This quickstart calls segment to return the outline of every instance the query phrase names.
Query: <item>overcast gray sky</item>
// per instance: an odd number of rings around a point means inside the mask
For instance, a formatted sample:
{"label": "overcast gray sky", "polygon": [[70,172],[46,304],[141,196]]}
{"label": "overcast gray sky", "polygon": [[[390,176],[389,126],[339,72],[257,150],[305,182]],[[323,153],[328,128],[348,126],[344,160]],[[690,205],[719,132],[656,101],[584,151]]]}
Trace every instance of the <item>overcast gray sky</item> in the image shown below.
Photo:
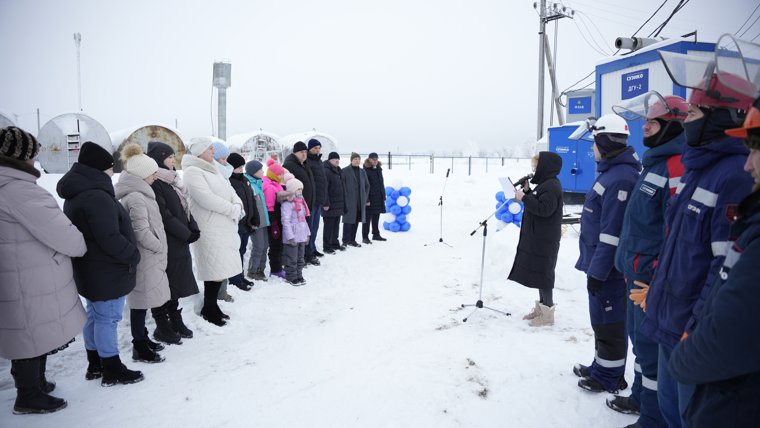
{"label": "overcast gray sky", "polygon": [[[538,47],[538,19],[531,0],[346,0],[210,1],[0,0],[0,111],[19,115],[18,124],[36,133],[35,108],[41,109],[42,124],[56,115],[77,110],[76,57],[73,33],[82,33],[81,61],[83,109],[111,131],[146,123],[177,124],[185,137],[211,135],[210,95],[213,61],[226,60],[232,62],[232,86],[228,91],[228,136],[261,128],[282,136],[314,128],[337,137],[342,150],[447,151],[469,143],[485,149],[497,149],[535,137],[536,127]],[[608,0],[567,1],[562,3],[579,11],[575,20],[564,19],[559,22],[558,71],[559,87],[563,89],[591,71],[604,52],[611,53],[615,36],[630,36],[660,4],[662,0],[627,2]],[[698,30],[700,41],[716,41],[720,34],[736,32],[757,6],[756,0],[693,0],[673,18],[661,35],[671,37]],[[668,16],[678,1],[670,0],[638,35],[647,35]],[[743,28],[745,40],[760,35],[759,10]],[[547,104],[550,89],[547,79]]]}

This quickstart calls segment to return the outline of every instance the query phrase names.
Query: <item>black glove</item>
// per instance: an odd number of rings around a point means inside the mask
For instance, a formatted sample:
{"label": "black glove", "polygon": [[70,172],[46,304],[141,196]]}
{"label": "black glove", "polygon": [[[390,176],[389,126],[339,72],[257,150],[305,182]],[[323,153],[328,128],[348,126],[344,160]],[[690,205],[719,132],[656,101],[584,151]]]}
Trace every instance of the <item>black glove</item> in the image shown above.
{"label": "black glove", "polygon": [[191,233],[187,241],[188,244],[196,242],[200,237],[200,231],[198,230],[193,230],[195,231],[191,231]]}
{"label": "black glove", "polygon": [[595,278],[591,276],[587,276],[587,290],[593,293],[594,294],[599,294],[602,290],[602,286],[603,288],[604,281]]}

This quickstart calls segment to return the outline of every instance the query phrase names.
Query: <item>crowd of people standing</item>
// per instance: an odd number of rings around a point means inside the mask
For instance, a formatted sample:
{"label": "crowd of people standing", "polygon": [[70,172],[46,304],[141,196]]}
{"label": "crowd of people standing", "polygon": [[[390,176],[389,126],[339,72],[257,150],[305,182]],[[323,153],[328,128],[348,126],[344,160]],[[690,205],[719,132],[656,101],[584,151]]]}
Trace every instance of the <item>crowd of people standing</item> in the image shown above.
{"label": "crowd of people standing", "polygon": [[[168,144],[156,140],[147,144],[147,154],[139,144],[126,144],[119,154],[124,168],[114,186],[114,157],[102,147],[89,141],[81,145],[77,163],[58,181],[57,192],[64,202],[62,211],[51,194],[35,183],[41,172],[33,166],[41,146],[32,135],[17,127],[0,128],[0,188],[4,189],[0,210],[0,277],[4,286],[0,288],[0,357],[9,359],[17,393],[13,410],[15,414],[50,413],[67,407],[66,401],[50,395],[56,384],[45,379],[46,357],[63,349],[82,331],[88,364],[84,378],[88,380],[100,379],[102,386],[137,383],[144,379],[142,372],[128,369],[121,361],[117,331],[125,306],[129,308],[133,361],[160,364],[165,345],[179,345],[194,334],[185,324],[178,300],[199,293],[198,281],[203,283],[203,305],[199,314],[213,325],[224,326],[230,317],[221,310],[218,300],[233,300],[224,290],[228,283],[248,292],[256,281],[277,280],[293,286],[305,285],[304,266],[320,266],[319,257],[346,250],[346,246],[360,247],[355,238],[358,223],[371,222],[374,226],[373,241],[382,241],[375,216],[384,211],[385,193],[381,166],[376,153],[370,153],[363,168],[359,168],[360,155],[351,153],[351,165],[341,169],[339,155],[333,152],[322,162],[320,141],[297,142],[282,166],[274,157],[266,160],[266,169],[259,160],[247,160],[209,138],[192,138],[182,161],[182,176],[175,170],[175,150]],[[323,253],[317,250],[316,237],[321,217],[324,222]],[[156,326],[151,339],[145,320],[149,309]],[[338,226],[342,217],[344,224],[342,245],[338,243]],[[250,241],[251,252],[247,266],[243,266]],[[367,226],[363,243],[370,244]]]}

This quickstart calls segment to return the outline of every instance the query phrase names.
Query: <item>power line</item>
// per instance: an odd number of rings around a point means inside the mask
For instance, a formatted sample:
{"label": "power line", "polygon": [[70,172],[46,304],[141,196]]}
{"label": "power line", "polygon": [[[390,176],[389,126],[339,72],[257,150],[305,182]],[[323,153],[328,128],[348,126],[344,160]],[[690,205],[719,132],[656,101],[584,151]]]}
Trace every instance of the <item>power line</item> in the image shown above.
{"label": "power line", "polygon": [[645,25],[651,21],[654,17],[665,5],[669,0],[664,0],[663,2],[647,20],[635,31],[631,37],[634,37]]}
{"label": "power line", "polygon": [[654,30],[650,33],[649,37],[653,36],[657,37],[674,16],[690,2],[690,0],[680,0],[679,2],[671,13],[666,20],[662,23]]}
{"label": "power line", "polygon": [[740,31],[741,31],[743,27],[747,24],[756,11],[760,8],[760,4],[759,3],[745,21],[739,28],[739,29],[734,32],[734,36],[735,35]]}
{"label": "power line", "polygon": [[[609,55],[609,52],[604,41],[604,37],[594,23],[589,19],[585,16],[583,16],[579,13],[578,15],[581,21],[581,23],[588,32],[590,36],[594,42],[601,50],[605,52],[605,55]],[[598,44],[595,36],[590,29],[586,24],[586,20],[590,21],[592,25],[596,27],[602,41],[602,42]]]}
{"label": "power line", "polygon": [[577,22],[579,20],[573,20],[579,32],[586,43],[593,49],[600,54],[605,56],[609,55],[609,52],[604,51],[604,48],[598,44],[596,40],[593,36],[588,28],[582,20],[581,23],[585,27],[591,38],[594,44],[594,45],[591,44],[584,34]]}
{"label": "power line", "polygon": [[760,21],[760,15],[758,15],[758,16],[746,30],[736,37],[742,38],[758,21],[759,19]]}

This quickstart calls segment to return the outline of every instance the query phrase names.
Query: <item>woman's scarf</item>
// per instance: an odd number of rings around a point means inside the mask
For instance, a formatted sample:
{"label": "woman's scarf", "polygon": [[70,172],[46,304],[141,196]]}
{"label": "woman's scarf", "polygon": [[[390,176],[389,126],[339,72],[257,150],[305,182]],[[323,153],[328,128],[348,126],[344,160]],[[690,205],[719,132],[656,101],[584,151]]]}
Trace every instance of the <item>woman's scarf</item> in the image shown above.
{"label": "woman's scarf", "polygon": [[190,215],[186,198],[186,188],[178,175],[176,171],[160,168],[156,172],[156,178],[170,185],[174,189],[178,196],[182,207],[189,219]]}

